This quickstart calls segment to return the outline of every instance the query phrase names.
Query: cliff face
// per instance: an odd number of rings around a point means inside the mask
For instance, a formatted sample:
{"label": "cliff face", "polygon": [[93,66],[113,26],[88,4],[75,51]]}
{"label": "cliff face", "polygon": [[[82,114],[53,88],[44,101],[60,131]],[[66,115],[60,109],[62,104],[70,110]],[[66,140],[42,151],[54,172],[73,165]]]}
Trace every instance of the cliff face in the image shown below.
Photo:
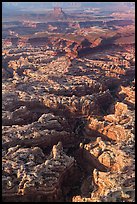
{"label": "cliff face", "polygon": [[88,49],[92,52],[92,44],[88,39],[84,38],[79,42],[69,39],[61,38],[63,37],[57,38],[59,37],[54,38],[48,37],[33,37],[28,39],[27,43],[29,43],[33,46],[45,46],[52,47],[50,46],[56,47],[54,48],[60,52],[65,53],[66,53],[66,55],[71,57],[72,56],[76,57],[78,54],[83,53],[83,55],[85,55]]}
{"label": "cliff face", "polygon": [[[49,37],[51,36],[45,37],[47,36],[39,37],[41,36],[29,38],[27,41],[27,43],[29,43],[33,46],[44,46],[53,47],[57,50],[64,53],[69,56],[77,56],[81,57],[90,54],[103,50],[108,49],[111,47],[116,47],[116,48],[120,46],[124,48],[122,49],[125,49],[129,47],[125,42],[121,44],[121,37],[118,35],[113,36],[115,37],[103,38],[97,38],[94,40],[90,41],[85,37],[80,37],[82,38],[78,41],[73,39],[68,35],[66,38],[61,36],[59,37]],[[132,44],[130,41],[129,44]],[[56,29],[58,29],[57,26]]]}

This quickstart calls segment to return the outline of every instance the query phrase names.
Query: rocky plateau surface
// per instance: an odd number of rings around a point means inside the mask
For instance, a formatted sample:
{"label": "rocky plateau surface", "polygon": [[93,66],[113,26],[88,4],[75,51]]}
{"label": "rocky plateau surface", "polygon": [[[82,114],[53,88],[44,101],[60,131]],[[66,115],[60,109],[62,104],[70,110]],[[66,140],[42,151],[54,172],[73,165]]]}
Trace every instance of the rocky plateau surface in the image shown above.
{"label": "rocky plateau surface", "polygon": [[67,202],[135,202],[135,93],[135,62],[134,47],[127,48],[115,47],[80,57],[72,55],[71,59],[67,54],[55,54],[55,51],[47,50],[43,47],[7,49],[3,50],[2,91],[2,170],[3,202],[49,202],[56,201]]}

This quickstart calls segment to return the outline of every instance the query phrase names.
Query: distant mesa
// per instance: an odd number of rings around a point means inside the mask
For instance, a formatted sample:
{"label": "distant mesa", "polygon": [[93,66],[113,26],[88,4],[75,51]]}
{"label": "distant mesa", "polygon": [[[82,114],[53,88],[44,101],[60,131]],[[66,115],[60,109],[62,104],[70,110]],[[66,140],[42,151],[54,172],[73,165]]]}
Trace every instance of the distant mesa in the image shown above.
{"label": "distant mesa", "polygon": [[67,18],[67,14],[65,14],[65,13],[62,9],[61,7],[54,7],[54,9],[51,14],[51,17],[56,18],[62,19],[66,19]]}

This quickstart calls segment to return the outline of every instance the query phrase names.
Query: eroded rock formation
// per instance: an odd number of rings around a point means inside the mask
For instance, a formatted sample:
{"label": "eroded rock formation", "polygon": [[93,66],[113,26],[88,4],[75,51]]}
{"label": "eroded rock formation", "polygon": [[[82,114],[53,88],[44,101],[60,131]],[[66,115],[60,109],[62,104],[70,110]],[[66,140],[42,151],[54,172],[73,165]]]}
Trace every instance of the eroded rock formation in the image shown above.
{"label": "eroded rock formation", "polygon": [[[135,202],[135,171],[134,167],[135,157],[135,115],[134,111],[135,107],[135,81],[134,77],[135,65],[134,46],[128,47],[108,46],[113,44],[115,36],[111,34],[112,35],[107,43],[107,38],[98,37],[90,40],[87,35],[75,39],[70,35],[59,36],[55,37],[55,35],[48,37],[44,34],[36,33],[28,37],[21,37],[18,41],[26,43],[21,48],[16,40],[17,47],[7,48],[3,51],[2,106],[2,137],[3,159],[2,168],[3,202],[32,202],[41,201],[39,202],[67,201],[76,202],[80,201],[103,202]],[[58,30],[57,23],[52,22],[47,25],[49,32]],[[70,23],[71,29],[76,28],[81,32],[86,32],[81,29],[82,22],[78,23]],[[59,8],[54,10],[54,16],[57,18],[65,15]],[[86,55],[86,51],[90,51],[90,55]],[[30,23],[24,25],[33,26]],[[62,22],[63,27],[66,22]],[[33,28],[39,26],[35,24]]]}
{"label": "eroded rock formation", "polygon": [[75,170],[76,172],[76,167],[74,158],[67,156],[63,151],[61,142],[57,143],[59,144],[53,146],[51,154],[46,158],[43,152],[39,147],[27,148],[21,148],[18,145],[12,148],[9,148],[8,151],[3,152],[3,199],[4,202],[17,202],[17,200],[21,202],[23,197],[23,202],[33,202],[40,201],[38,202],[53,201],[62,201],[63,185],[67,177],[69,176],[73,177],[73,183],[76,178],[72,176]]}

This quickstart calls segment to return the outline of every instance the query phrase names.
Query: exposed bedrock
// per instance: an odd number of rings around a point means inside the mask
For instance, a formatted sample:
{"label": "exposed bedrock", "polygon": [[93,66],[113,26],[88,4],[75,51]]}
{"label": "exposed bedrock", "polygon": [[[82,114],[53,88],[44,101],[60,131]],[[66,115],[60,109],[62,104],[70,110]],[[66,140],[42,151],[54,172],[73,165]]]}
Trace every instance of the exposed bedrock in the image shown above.
{"label": "exposed bedrock", "polygon": [[[134,168],[135,156],[135,116],[134,111],[135,107],[134,50],[133,46],[126,52],[126,48],[117,46],[109,47],[109,41],[105,49],[105,44],[102,51],[96,49],[102,42],[102,38],[96,38],[94,42],[90,42],[84,38],[78,42],[64,38],[68,36],[53,38],[52,36],[45,38],[41,32],[40,36],[36,34],[28,40],[32,43],[32,47],[18,47],[14,49],[6,48],[3,53],[2,114],[2,172],[3,202],[52,202],[60,201],[64,202],[68,201],[75,202],[80,201],[105,202],[130,202],[134,201],[134,190],[135,172]],[[78,57],[78,50],[84,53],[89,49],[96,50],[96,52]],[[47,31],[52,30],[56,32],[56,25],[61,22],[52,22]],[[28,26],[32,26],[31,22],[26,22]],[[74,23],[75,27],[80,25]]]}

